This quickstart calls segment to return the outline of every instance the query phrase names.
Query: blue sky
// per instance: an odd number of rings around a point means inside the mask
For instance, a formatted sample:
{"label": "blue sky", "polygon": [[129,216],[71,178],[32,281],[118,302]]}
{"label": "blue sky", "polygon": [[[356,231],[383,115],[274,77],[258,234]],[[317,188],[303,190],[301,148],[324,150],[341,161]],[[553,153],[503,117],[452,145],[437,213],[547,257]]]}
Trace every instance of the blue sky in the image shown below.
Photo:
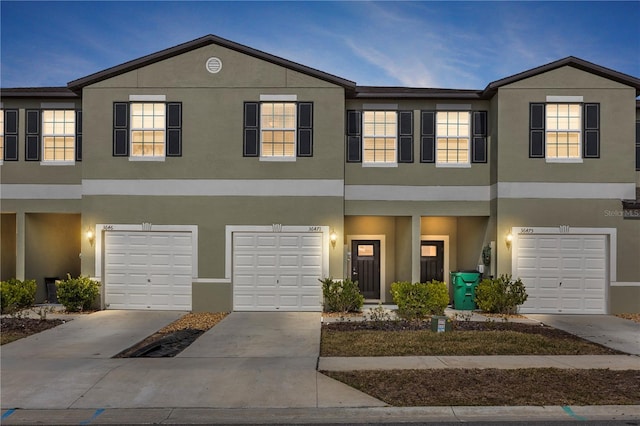
{"label": "blue sky", "polygon": [[463,2],[399,1],[395,2],[335,1],[298,2],[242,1],[231,2],[213,1],[178,2],[164,1],[127,2],[63,1],[38,2],[1,0],[0,42],[1,54],[0,83],[1,87],[63,86],[71,81],[104,69],[208,34],[212,34],[366,85],[483,89],[489,82],[571,55],[638,77],[640,73],[640,2],[536,2]]}

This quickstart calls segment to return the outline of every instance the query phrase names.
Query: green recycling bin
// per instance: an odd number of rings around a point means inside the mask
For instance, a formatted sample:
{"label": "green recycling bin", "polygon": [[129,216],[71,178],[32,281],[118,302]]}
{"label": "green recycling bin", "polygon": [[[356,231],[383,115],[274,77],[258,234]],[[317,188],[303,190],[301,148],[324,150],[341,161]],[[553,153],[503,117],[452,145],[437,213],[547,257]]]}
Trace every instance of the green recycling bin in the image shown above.
{"label": "green recycling bin", "polygon": [[453,289],[453,293],[454,309],[461,310],[473,310],[478,308],[475,302],[475,290],[480,281],[481,274],[477,271],[459,271],[457,272],[451,272],[450,277]]}

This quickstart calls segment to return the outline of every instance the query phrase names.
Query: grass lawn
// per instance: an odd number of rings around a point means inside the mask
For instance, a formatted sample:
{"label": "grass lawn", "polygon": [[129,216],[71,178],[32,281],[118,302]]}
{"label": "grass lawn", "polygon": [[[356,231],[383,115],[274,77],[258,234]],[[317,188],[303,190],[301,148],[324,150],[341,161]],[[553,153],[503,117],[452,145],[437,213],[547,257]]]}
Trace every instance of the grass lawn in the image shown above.
{"label": "grass lawn", "polygon": [[321,337],[321,357],[394,356],[452,356],[463,355],[467,356],[482,355],[598,355],[615,354],[619,352],[581,339],[569,334],[547,326],[512,323],[491,323],[463,322],[457,324],[457,329],[451,332],[437,333],[432,332],[423,325],[421,329],[413,329],[408,325],[404,330],[401,322],[395,329],[387,330],[370,329],[363,323],[352,322],[327,324],[323,325]]}
{"label": "grass lawn", "polygon": [[[598,369],[589,370],[542,368],[520,369],[453,369],[350,371],[344,372],[326,371],[322,373],[394,406],[449,406],[453,405],[478,406],[554,405],[617,405],[640,404],[640,370],[617,371]],[[581,339],[565,332],[547,326],[511,323],[458,322],[456,331],[436,333],[429,330],[427,324],[386,323],[383,329],[376,329],[376,325],[359,322],[323,324],[321,338],[321,356],[446,356],[495,355],[601,355],[622,354],[617,351]]]}

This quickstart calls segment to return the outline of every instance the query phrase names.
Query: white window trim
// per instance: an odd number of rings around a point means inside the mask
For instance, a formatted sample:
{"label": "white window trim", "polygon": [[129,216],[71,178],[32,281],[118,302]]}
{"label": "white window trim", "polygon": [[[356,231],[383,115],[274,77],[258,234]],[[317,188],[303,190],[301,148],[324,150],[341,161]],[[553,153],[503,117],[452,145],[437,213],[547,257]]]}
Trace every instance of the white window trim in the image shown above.
{"label": "white window trim", "polygon": [[[297,162],[297,147],[298,143],[297,139],[298,127],[298,118],[297,95],[260,95],[260,109],[259,113],[262,118],[262,107],[263,103],[292,103],[296,107],[294,108],[295,116],[294,122],[296,123],[294,129],[288,129],[284,128],[280,129],[272,128],[262,128],[262,120],[260,120],[260,126],[259,130],[260,134],[260,152],[259,161],[264,162]],[[263,155],[263,130],[276,130],[293,131],[294,136],[293,145],[294,151],[292,156],[267,156]]]}
{"label": "white window trim", "polygon": [[[435,148],[436,160],[435,164],[436,168],[471,168],[471,159],[472,151],[471,153],[472,131],[472,119],[471,112],[465,108],[460,108],[458,109],[452,109],[440,110],[436,112],[436,127],[435,142],[436,146]],[[468,142],[467,153],[468,162],[462,162],[453,163],[445,162],[440,162],[438,156],[438,150],[437,145],[439,136],[437,132],[437,112],[468,112],[469,121],[468,124],[469,135],[466,138]],[[451,137],[447,135],[442,137],[446,138],[450,138],[463,139],[463,137]]]}
{"label": "white window trim", "polygon": [[[362,111],[362,124],[361,122],[362,130],[362,149],[361,153],[362,159],[362,167],[376,167],[389,168],[398,167],[398,125],[399,125],[398,121],[399,117],[397,109],[397,105],[388,105],[378,105],[378,107],[392,107],[390,108],[369,108]],[[378,112],[380,111],[387,112],[394,112],[396,115],[396,131],[393,137],[395,141],[395,150],[396,154],[393,162],[371,162],[365,160],[365,144],[364,142],[366,138],[373,138],[388,137],[386,136],[381,136],[367,135],[364,130],[365,128],[365,112]]]}
{"label": "white window trim", "polygon": [[[583,159],[582,155],[583,149],[583,135],[584,131],[583,124],[583,111],[582,96],[547,96],[547,102],[545,106],[545,131],[544,136],[545,148],[545,161],[548,163],[583,163]],[[547,127],[547,106],[550,104],[578,104],[580,108],[580,114],[579,119],[580,123],[580,127],[579,131],[566,129],[554,130],[549,130]],[[555,132],[578,133],[578,157],[548,157],[548,141],[547,137],[549,132]],[[555,99],[555,101],[550,101],[550,99]]]}
{"label": "white window trim", "polygon": [[[128,157],[129,161],[149,161],[162,162],[166,161],[167,137],[167,125],[166,100],[164,95],[130,95],[129,116],[129,155]],[[155,131],[160,130],[155,128],[134,128],[132,124],[133,111],[131,107],[132,104],[156,104],[157,102],[165,105],[165,113],[164,117],[165,121],[165,125],[162,129],[164,136],[164,156],[157,155],[149,156],[141,155],[137,156],[133,154],[133,133],[136,131]]]}
{"label": "white window trim", "polygon": [[[76,120],[77,116],[74,104],[41,103],[41,107],[48,106],[49,108],[42,109],[40,120],[41,131],[40,138],[42,160],[40,161],[40,165],[45,166],[71,166],[75,165],[76,149],[76,140],[77,136],[76,132],[77,126]],[[74,128],[73,135],[67,134],[45,134],[44,129],[44,113],[48,111],[72,111],[74,120],[73,124]],[[45,137],[73,137],[74,141],[73,150],[73,160],[45,160]]]}

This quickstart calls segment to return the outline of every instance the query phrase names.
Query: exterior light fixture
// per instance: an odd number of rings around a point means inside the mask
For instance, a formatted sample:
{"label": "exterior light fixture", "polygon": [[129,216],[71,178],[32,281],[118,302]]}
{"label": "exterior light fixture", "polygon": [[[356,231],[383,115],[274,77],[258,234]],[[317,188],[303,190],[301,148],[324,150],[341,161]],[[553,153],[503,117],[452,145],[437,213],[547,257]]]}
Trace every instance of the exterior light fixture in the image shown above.
{"label": "exterior light fixture", "polygon": [[513,239],[513,235],[510,233],[508,233],[505,238],[505,241],[507,248],[511,248],[511,246]]}
{"label": "exterior light fixture", "polygon": [[89,228],[86,232],[85,234],[91,246],[92,247],[93,247],[95,240],[95,234],[93,230]]}
{"label": "exterior light fixture", "polygon": [[338,237],[336,232],[333,229],[330,233],[330,241],[333,248],[335,248]]}

